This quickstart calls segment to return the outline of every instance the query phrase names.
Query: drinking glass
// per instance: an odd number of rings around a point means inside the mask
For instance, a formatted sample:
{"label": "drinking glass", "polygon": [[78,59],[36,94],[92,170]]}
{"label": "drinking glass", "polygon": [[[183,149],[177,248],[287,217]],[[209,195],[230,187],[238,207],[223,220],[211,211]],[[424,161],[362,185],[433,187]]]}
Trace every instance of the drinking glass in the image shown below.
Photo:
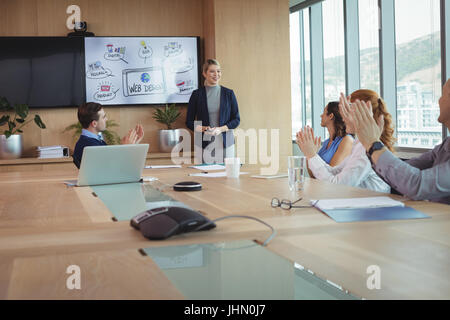
{"label": "drinking glass", "polygon": [[240,172],[240,158],[225,158],[224,161],[225,161],[226,173],[227,177],[230,178],[239,178]]}
{"label": "drinking glass", "polygon": [[291,191],[298,191],[303,189],[307,167],[306,164],[306,156],[288,156],[288,177],[289,187]]}

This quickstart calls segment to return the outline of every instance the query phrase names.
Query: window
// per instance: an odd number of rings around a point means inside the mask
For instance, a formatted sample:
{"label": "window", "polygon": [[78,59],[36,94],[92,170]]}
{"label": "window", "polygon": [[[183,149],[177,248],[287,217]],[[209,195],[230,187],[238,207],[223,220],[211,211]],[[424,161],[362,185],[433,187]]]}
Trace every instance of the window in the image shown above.
{"label": "window", "polygon": [[408,116],[408,120],[410,120],[406,123],[408,124],[405,130],[412,129],[413,129],[417,128],[416,121],[417,120],[416,117],[417,110],[415,109],[409,109],[409,112],[405,114],[409,115]]}
{"label": "window", "polygon": [[323,2],[322,6],[323,12],[323,37],[324,59],[324,86],[325,104],[331,101],[338,101],[340,92],[345,92],[345,49],[344,26],[344,21],[343,0],[328,0]]}
{"label": "window", "polygon": [[[440,4],[443,0],[327,0],[318,1],[306,8],[291,14],[291,54],[292,76],[293,134],[300,126],[313,125],[316,135],[319,131],[321,136],[327,135],[327,130],[320,131],[318,127],[318,117],[328,101],[338,100],[340,92],[346,92],[346,84],[352,89],[358,86],[373,90],[383,96],[394,119],[398,147],[429,148],[440,143],[447,132],[437,120],[440,112],[438,102],[442,92],[442,65],[450,66],[449,47],[445,56],[441,50],[441,45],[446,45],[441,38],[441,26],[449,25],[450,21],[441,21],[441,17],[450,17],[450,5],[441,8]],[[446,78],[450,78],[450,74],[446,74]]]}
{"label": "window", "polygon": [[433,129],[436,125],[436,120],[439,116],[439,112],[433,109],[423,109],[422,112],[422,127],[425,128],[429,128]]}
{"label": "window", "polygon": [[290,35],[291,77],[291,91],[292,113],[292,139],[296,140],[296,132],[305,125],[311,126],[312,122],[311,97],[311,89],[310,44],[309,21],[309,10],[305,9],[290,14]]}
{"label": "window", "polygon": [[292,114],[292,136],[295,141],[296,132],[302,127],[302,101],[301,78],[301,64],[300,56],[301,58],[300,45],[300,34],[299,18],[300,12],[298,11],[290,14],[290,46],[291,68],[291,92]]}
{"label": "window", "polygon": [[380,84],[379,45],[378,16],[378,0],[358,0],[359,20],[359,29],[360,51],[360,82],[361,88],[370,89],[380,93]]}
{"label": "window", "polygon": [[[439,110],[438,101],[441,95],[441,61],[440,38],[440,9],[439,0],[395,0],[396,51],[397,95],[398,108],[409,110],[406,114],[409,118],[405,127],[404,124],[404,117],[397,113],[398,138],[401,142],[403,137],[421,134],[427,137],[422,139],[413,139],[409,147],[429,147],[429,142],[436,133],[442,132],[442,126],[438,123],[435,110]],[[418,121],[421,112],[422,120]]]}
{"label": "window", "polygon": [[304,101],[305,105],[305,119],[306,125],[312,126],[312,103],[311,72],[311,52],[310,29],[310,17],[308,9],[302,10],[303,20],[303,30],[304,52],[304,68],[305,72],[304,77],[304,87],[305,97]]}

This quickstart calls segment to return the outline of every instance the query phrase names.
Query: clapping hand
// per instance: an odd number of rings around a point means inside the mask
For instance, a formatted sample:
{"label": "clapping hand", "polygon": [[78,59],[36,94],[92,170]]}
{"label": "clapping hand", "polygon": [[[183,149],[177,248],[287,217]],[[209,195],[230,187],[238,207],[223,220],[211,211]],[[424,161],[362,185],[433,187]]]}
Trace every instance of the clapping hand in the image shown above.
{"label": "clapping hand", "polygon": [[339,111],[345,123],[347,133],[355,133],[354,124],[354,120],[352,116],[352,106],[350,102],[351,96],[345,97],[345,95],[341,92],[340,96],[339,105]]}
{"label": "clapping hand", "polygon": [[306,126],[296,134],[296,141],[300,149],[303,153],[308,159],[314,157],[320,149],[321,145],[321,138],[319,137],[314,137],[314,133],[312,128],[308,126]]}
{"label": "clapping hand", "polygon": [[135,129],[130,129],[125,137],[122,138],[121,143],[122,144],[134,144],[137,140],[137,134]]}
{"label": "clapping hand", "polygon": [[356,100],[355,106],[351,111],[351,115],[353,119],[353,124],[357,135],[359,140],[366,149],[367,151],[375,141],[379,141],[383,131],[384,127],[384,117],[381,113],[376,122],[373,116],[372,106],[370,101],[366,103],[367,102]]}
{"label": "clapping hand", "polygon": [[135,143],[138,144],[141,142],[144,136],[144,131],[142,125],[138,124],[137,126],[136,124],[135,130],[137,137],[137,139]]}
{"label": "clapping hand", "polygon": [[138,124],[135,128],[129,130],[127,135],[121,139],[121,144],[139,144],[142,140],[144,136],[144,131],[142,125]]}

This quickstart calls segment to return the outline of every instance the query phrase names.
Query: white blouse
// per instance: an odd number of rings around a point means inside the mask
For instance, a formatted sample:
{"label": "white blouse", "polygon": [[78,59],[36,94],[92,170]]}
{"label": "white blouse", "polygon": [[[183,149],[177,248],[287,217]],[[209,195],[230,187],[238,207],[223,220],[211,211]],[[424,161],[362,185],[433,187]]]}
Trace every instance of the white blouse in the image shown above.
{"label": "white blouse", "polygon": [[364,188],[379,192],[390,193],[390,186],[383,181],[374,171],[369,160],[366,155],[366,151],[363,145],[357,140],[353,141],[352,153],[342,161],[339,165],[332,167],[325,162],[318,154],[308,160],[309,168],[317,179],[339,184],[343,184],[355,187]]}

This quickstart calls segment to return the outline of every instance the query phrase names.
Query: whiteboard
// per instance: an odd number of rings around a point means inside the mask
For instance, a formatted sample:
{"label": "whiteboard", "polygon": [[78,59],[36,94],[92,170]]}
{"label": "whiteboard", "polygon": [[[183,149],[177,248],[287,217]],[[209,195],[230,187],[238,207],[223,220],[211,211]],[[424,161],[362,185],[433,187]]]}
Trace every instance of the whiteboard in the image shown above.
{"label": "whiteboard", "polygon": [[85,37],[85,46],[86,96],[86,102],[97,102],[103,105],[163,104],[168,103],[187,103],[193,91],[198,88],[198,58],[197,37]]}

